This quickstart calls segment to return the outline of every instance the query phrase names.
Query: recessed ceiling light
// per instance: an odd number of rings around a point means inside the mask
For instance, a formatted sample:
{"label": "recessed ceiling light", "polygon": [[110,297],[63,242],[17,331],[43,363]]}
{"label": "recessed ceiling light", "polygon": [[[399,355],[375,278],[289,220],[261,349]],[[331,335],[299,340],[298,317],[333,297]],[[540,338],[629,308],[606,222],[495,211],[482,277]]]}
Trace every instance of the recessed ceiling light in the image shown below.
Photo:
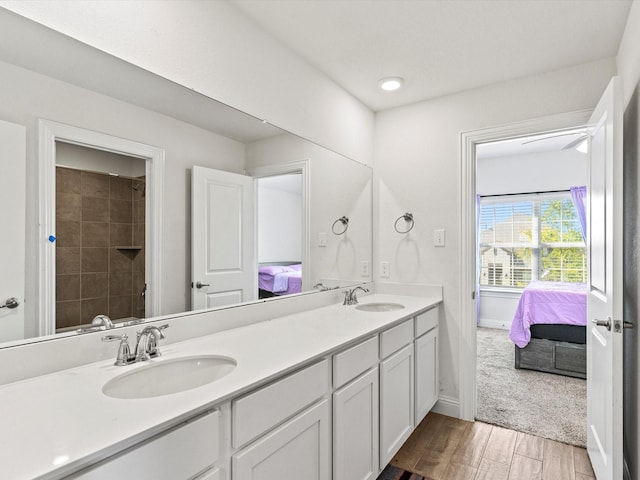
{"label": "recessed ceiling light", "polygon": [[380,88],[385,91],[394,91],[400,89],[404,82],[404,79],[400,77],[387,77],[380,80],[379,83]]}

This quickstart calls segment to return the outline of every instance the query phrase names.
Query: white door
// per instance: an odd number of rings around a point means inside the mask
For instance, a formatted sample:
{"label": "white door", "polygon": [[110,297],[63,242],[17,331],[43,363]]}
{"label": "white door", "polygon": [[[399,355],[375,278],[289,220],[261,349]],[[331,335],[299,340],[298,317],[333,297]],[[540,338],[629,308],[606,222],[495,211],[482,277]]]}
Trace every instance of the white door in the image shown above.
{"label": "white door", "polygon": [[380,466],[382,467],[388,464],[413,431],[414,419],[414,367],[413,344],[410,344],[384,361],[380,365]]}
{"label": "white door", "polygon": [[0,237],[0,305],[5,305],[8,299],[16,298],[20,305],[14,308],[0,308],[0,342],[22,339],[25,333],[24,318],[25,272],[25,198],[26,128],[21,125],[0,121],[0,219],[3,233]]}
{"label": "white door", "polygon": [[439,388],[438,365],[438,329],[437,327],[419,338],[415,342],[415,394],[416,398],[415,403],[415,424],[418,425],[432,408],[438,400]]}
{"label": "white door", "polygon": [[378,475],[379,423],[379,391],[378,368],[371,370],[334,393],[333,398],[334,427],[333,434],[333,467],[334,471],[333,480],[374,480]]}
{"label": "white door", "polygon": [[255,258],[254,207],[254,183],[252,177],[202,167],[194,166],[192,173],[192,309],[198,309],[216,307],[257,299],[257,270]]}
{"label": "white door", "polygon": [[588,198],[588,211],[589,285],[587,301],[587,447],[594,471],[599,480],[617,480],[623,478],[622,364],[623,330],[621,323],[623,310],[622,248],[623,244],[622,217],[622,109],[620,97],[620,82],[617,77],[612,80],[594,111],[590,121],[589,137],[590,145],[590,182]]}

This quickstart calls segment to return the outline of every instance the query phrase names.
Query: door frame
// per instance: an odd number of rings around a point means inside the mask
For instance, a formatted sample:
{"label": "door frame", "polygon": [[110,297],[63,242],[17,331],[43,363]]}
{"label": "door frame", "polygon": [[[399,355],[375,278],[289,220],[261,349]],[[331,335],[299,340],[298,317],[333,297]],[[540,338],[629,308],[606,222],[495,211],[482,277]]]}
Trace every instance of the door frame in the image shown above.
{"label": "door frame", "polygon": [[459,276],[461,280],[458,299],[461,322],[459,340],[459,372],[458,376],[459,396],[459,418],[473,422],[477,410],[476,385],[477,352],[476,343],[477,314],[476,305],[476,227],[476,145],[510,138],[578,127],[587,125],[592,110],[582,110],[470,131],[461,132],[460,157],[460,254]]}
{"label": "door frame", "polygon": [[[301,246],[301,258],[303,267],[302,284],[302,292],[311,289],[310,280],[310,228],[310,162],[308,158],[300,161],[278,165],[273,165],[257,167],[245,170],[245,173],[256,180],[261,178],[291,174],[301,174],[302,190]],[[257,226],[259,211],[257,202],[258,198],[257,192],[254,198],[254,211],[256,212],[254,220],[256,236],[258,231],[258,224]],[[257,250],[258,243],[256,240],[255,245],[255,259],[259,258]]]}
{"label": "door frame", "polygon": [[145,317],[157,316],[162,314],[161,296],[163,280],[163,205],[165,153],[163,149],[114,136],[44,119],[38,119],[38,181],[39,187],[38,206],[39,210],[38,283],[38,335],[49,335],[55,333],[56,269],[52,267],[56,263],[55,239],[51,242],[48,238],[56,233],[56,176],[56,142],[62,142],[133,157],[137,157],[145,160],[146,188],[145,223],[145,279],[147,286],[145,297]]}

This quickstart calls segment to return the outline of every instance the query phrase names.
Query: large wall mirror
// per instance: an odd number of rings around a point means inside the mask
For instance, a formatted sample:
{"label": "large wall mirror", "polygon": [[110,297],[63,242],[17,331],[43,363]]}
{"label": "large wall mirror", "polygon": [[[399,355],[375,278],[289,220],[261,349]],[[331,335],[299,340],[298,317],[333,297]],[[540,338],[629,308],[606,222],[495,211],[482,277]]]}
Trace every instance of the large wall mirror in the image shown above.
{"label": "large wall mirror", "polygon": [[14,296],[20,301],[19,308],[0,308],[0,347],[75,334],[89,325],[100,313],[120,322],[138,322],[150,317],[206,308],[220,308],[245,302],[274,301],[287,295],[309,293],[371,281],[372,239],[372,175],[371,168],[273,126],[14,14],[0,8],[0,76],[3,80],[0,92],[0,201],[0,215],[4,225],[1,243],[0,304]]}

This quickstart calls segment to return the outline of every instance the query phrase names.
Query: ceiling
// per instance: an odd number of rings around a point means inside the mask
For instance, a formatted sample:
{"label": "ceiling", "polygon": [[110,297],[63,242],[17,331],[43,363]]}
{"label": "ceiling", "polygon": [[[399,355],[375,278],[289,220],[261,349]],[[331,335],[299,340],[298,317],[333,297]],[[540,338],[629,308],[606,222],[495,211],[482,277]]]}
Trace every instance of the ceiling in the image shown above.
{"label": "ceiling", "polygon": [[[632,0],[229,0],[259,25],[374,111],[391,108],[490,84],[616,56]],[[401,76],[406,80],[403,89],[396,92],[383,92],[378,89],[378,80],[387,76]]]}
{"label": "ceiling", "polygon": [[584,155],[585,154],[576,148],[586,139],[586,128],[576,128],[520,137],[481,144],[476,147],[476,159],[479,160],[506,157],[514,157],[544,153],[553,152],[560,152],[570,150],[576,150]]}

